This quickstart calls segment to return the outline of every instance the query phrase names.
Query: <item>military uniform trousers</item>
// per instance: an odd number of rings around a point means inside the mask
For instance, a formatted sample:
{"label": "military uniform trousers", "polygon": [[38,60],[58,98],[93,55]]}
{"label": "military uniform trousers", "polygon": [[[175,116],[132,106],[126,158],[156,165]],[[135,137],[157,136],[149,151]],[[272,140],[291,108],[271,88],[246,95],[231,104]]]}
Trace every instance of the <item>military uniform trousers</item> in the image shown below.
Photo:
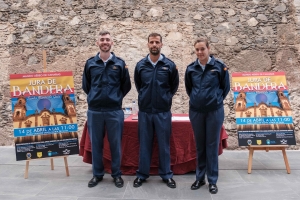
{"label": "military uniform trousers", "polygon": [[190,110],[189,115],[192,126],[194,132],[194,136],[196,145],[197,153],[196,179],[201,181],[205,179],[205,174],[207,174],[207,179],[210,184],[216,184],[218,177],[218,152],[220,137],[220,133],[224,119],[224,110],[223,106],[217,110],[204,113],[197,112]]}
{"label": "military uniform trousers", "polygon": [[87,120],[88,130],[92,146],[92,160],[93,176],[100,177],[104,176],[105,170],[104,172],[103,157],[103,147],[105,132],[107,133],[107,137],[110,145],[111,159],[112,160],[111,167],[112,172],[111,176],[115,178],[121,176],[120,165],[121,167],[121,144],[122,136],[124,121],[124,114],[122,110],[110,111],[94,111],[88,110],[87,115],[88,119]]}
{"label": "military uniform trousers", "polygon": [[147,179],[149,176],[150,167],[152,155],[152,150],[154,137],[154,133],[156,133],[158,143],[159,151],[159,174],[162,179],[168,179],[173,177],[173,172],[171,171],[170,160],[171,160],[170,155],[170,138],[172,130],[171,129],[171,116],[172,116],[170,111],[166,112],[156,113],[148,113],[139,111],[138,116],[138,132],[140,148],[139,151],[139,167],[137,171],[137,177],[143,179]]}

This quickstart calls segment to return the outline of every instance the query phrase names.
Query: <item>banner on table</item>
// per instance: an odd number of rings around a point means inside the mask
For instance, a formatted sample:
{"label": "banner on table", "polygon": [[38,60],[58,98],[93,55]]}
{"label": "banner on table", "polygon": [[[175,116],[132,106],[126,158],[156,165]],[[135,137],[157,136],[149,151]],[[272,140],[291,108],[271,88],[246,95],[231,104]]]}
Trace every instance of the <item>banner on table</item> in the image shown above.
{"label": "banner on table", "polygon": [[236,120],[239,146],[256,145],[295,145],[296,143],[295,139],[291,105],[289,100],[288,89],[284,72],[241,72],[232,74],[232,87],[234,94],[234,107],[236,115]]}
{"label": "banner on table", "polygon": [[13,123],[16,156],[16,160],[24,160],[49,157],[58,156],[70,155],[79,153],[78,140],[78,129],[75,105],[74,84],[72,72],[48,72],[44,73],[16,74],[10,74],[10,93],[12,105]]}

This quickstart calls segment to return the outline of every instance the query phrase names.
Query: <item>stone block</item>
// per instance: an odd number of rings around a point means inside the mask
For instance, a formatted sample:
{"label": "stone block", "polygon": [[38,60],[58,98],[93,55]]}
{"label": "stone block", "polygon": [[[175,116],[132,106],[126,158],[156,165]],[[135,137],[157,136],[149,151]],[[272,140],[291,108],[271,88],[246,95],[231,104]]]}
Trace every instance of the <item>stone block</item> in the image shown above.
{"label": "stone block", "polygon": [[0,10],[5,10],[9,8],[8,4],[7,4],[2,0],[0,0]]}
{"label": "stone block", "polygon": [[31,31],[27,31],[21,35],[21,43],[25,43],[30,44],[28,43],[33,43],[35,40],[36,35],[35,32]]}
{"label": "stone block", "polygon": [[226,12],[228,16],[234,16],[236,14],[234,10],[232,9],[225,9],[225,13]]}
{"label": "stone block", "polygon": [[182,34],[179,32],[171,32],[167,35],[166,39],[168,39],[168,41],[172,41],[181,40],[182,38]]}
{"label": "stone block", "polygon": [[199,14],[196,14],[193,18],[194,19],[199,20],[203,17]]}
{"label": "stone block", "polygon": [[250,12],[246,10],[241,10],[241,15],[250,15]]}
{"label": "stone block", "polygon": [[286,44],[290,45],[295,44],[296,34],[295,30],[295,26],[294,26],[290,24],[278,24],[277,27],[277,37],[280,44]]}
{"label": "stone block", "polygon": [[282,12],[286,10],[286,5],[283,3],[281,3],[273,9],[274,11],[278,12]]}
{"label": "stone block", "polygon": [[264,21],[268,21],[268,18],[263,14],[258,14],[256,18],[259,20]]}
{"label": "stone block", "polygon": [[79,24],[80,20],[80,17],[76,16],[69,22],[69,25],[73,26]]}
{"label": "stone block", "polygon": [[142,16],[142,12],[139,10],[134,10],[133,14],[133,18],[140,18]]}
{"label": "stone block", "polygon": [[220,8],[219,8],[213,8],[212,11],[217,15],[223,14],[222,13]]}
{"label": "stone block", "polygon": [[210,36],[210,42],[212,43],[216,43],[220,40],[218,38],[214,36]]}
{"label": "stone block", "polygon": [[272,63],[270,56],[265,52],[264,51],[256,50],[243,50],[230,61],[230,71],[233,72],[239,72],[258,71],[267,71],[271,69]]}
{"label": "stone block", "polygon": [[285,15],[282,16],[282,21],[280,22],[284,23],[287,23],[288,21]]}
{"label": "stone block", "polygon": [[20,8],[21,4],[21,2],[17,3],[13,3],[10,8],[13,10],[18,10]]}
{"label": "stone block", "polygon": [[47,35],[41,38],[37,39],[37,42],[41,44],[48,44],[52,42],[55,37],[52,35]]}
{"label": "stone block", "polygon": [[61,46],[65,46],[68,45],[68,41],[66,39],[62,38],[57,41],[57,45]]}
{"label": "stone block", "polygon": [[163,11],[162,7],[152,7],[147,14],[148,16],[155,17],[161,17],[163,15]]}
{"label": "stone block", "polygon": [[38,63],[38,59],[34,56],[30,56],[28,60],[27,65],[31,65],[36,64]]}
{"label": "stone block", "polygon": [[300,0],[294,0],[294,2],[293,2],[295,7],[300,7]]}
{"label": "stone block", "polygon": [[233,17],[229,18],[228,17],[228,21],[234,24],[240,20],[240,18],[236,16]]}
{"label": "stone block", "polygon": [[237,45],[236,44],[240,41],[234,36],[227,38],[226,41],[226,45],[231,46]]}
{"label": "stone block", "polygon": [[28,7],[34,7],[38,5],[41,0],[29,0],[27,6]]}
{"label": "stone block", "polygon": [[85,15],[89,14],[89,10],[87,9],[85,9],[81,11],[82,16],[83,15]]}
{"label": "stone block", "polygon": [[62,15],[58,17],[60,20],[65,20],[63,21],[68,20],[68,17],[64,16],[63,16]]}
{"label": "stone block", "polygon": [[266,26],[264,27],[260,27],[260,29],[264,35],[273,35],[274,33],[272,26]]}
{"label": "stone block", "polygon": [[253,17],[251,18],[247,21],[248,25],[253,27],[257,25],[258,23],[258,21]]}
{"label": "stone block", "polygon": [[104,20],[108,18],[108,17],[105,13],[101,13],[99,17],[100,17],[100,19]]}
{"label": "stone block", "polygon": [[27,20],[30,21],[41,21],[43,20],[43,16],[37,9],[33,9],[29,14],[28,12]]}

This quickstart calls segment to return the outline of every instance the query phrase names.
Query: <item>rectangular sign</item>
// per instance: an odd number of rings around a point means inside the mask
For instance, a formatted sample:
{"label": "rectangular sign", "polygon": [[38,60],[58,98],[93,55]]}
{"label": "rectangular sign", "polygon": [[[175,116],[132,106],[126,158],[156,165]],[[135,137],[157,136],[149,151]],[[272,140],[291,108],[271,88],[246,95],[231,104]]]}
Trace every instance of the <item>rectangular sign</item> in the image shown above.
{"label": "rectangular sign", "polygon": [[256,145],[295,145],[296,143],[295,139],[291,105],[289,100],[288,89],[284,72],[240,72],[232,74],[232,89],[234,93],[234,107],[236,115],[236,120],[239,146]]}
{"label": "rectangular sign", "polygon": [[57,156],[70,155],[79,153],[77,126],[77,121],[75,105],[74,84],[72,72],[51,72],[41,73],[19,74],[10,74],[10,93],[12,105],[13,123],[15,142],[16,160],[24,160]]}

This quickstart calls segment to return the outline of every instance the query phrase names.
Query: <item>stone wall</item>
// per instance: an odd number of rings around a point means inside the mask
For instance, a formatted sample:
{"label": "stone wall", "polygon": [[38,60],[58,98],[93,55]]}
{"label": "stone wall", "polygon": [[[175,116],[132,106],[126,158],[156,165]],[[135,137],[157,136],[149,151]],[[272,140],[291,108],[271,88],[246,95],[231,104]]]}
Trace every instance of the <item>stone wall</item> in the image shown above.
{"label": "stone wall", "polygon": [[[148,53],[147,44],[147,37],[149,33],[155,31],[161,33],[163,37],[163,53],[174,61],[179,68],[180,76],[180,87],[173,100],[172,112],[177,113],[188,113],[188,97],[185,92],[183,79],[186,66],[196,58],[192,46],[194,40],[200,36],[206,36],[210,41],[213,54],[224,61],[228,65],[230,72],[247,71],[285,71],[287,78],[293,110],[294,123],[298,145],[289,148],[297,150],[300,143],[299,120],[300,88],[299,80],[300,70],[298,66],[300,45],[298,34],[300,27],[300,0],[171,0],[111,0],[105,1],[83,0],[0,0],[0,82],[1,86],[0,95],[0,145],[13,145],[11,106],[9,94],[9,74],[17,73],[38,72],[43,71],[42,60],[42,50],[47,50],[47,71],[56,71],[71,70],[74,74],[76,88],[79,134],[82,130],[87,110],[86,97],[81,88],[81,76],[86,59],[95,55],[98,50],[95,44],[97,33],[104,29],[108,30],[113,34],[114,40],[113,52],[124,59],[129,67],[133,88],[123,101],[124,106],[129,105],[137,96],[133,81],[133,72],[136,63]],[[224,123],[229,135],[229,149],[238,149],[232,93],[225,99],[225,110],[226,118]]]}

